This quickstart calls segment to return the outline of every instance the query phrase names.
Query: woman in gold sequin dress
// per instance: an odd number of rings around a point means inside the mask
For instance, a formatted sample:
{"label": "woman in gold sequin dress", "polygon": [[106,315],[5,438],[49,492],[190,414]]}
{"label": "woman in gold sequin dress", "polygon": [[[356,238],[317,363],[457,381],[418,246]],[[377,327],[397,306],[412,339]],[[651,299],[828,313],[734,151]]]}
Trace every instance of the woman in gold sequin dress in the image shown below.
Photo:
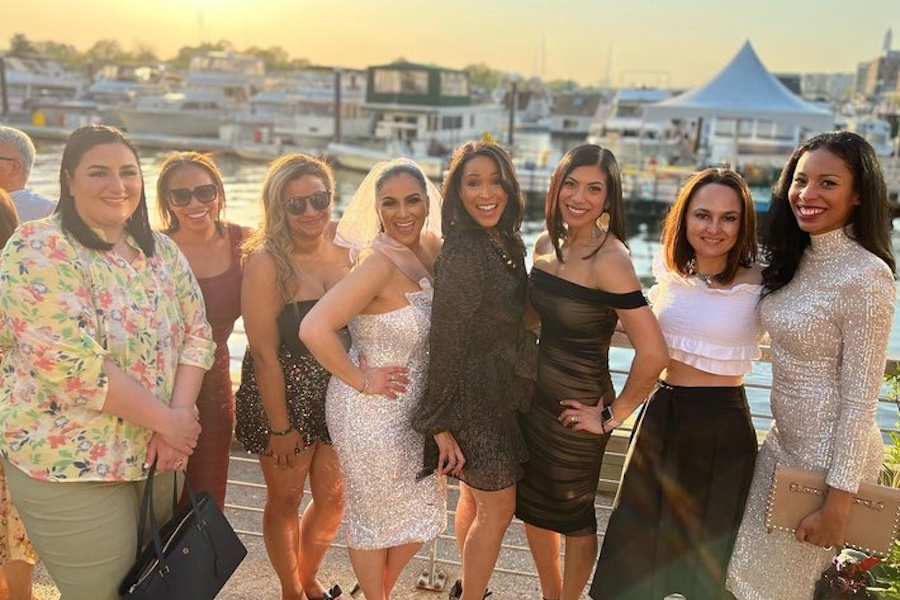
{"label": "woman in gold sequin dress", "polygon": [[[334,228],[330,211],[334,182],[331,170],[324,161],[302,154],[289,154],[272,162],[262,189],[263,221],[246,242],[241,308],[249,345],[243,362],[241,384],[236,396],[236,435],[248,452],[257,454],[266,484],[266,500],[263,515],[263,536],[269,558],[281,584],[282,600],[327,599],[341,595],[337,585],[328,591],[317,579],[318,568],[339,527],[343,510],[341,474],[325,422],[324,405],[329,374],[298,340],[300,321],[316,302],[351,269],[347,250],[332,243]],[[313,497],[300,519],[298,511],[308,476]]]}
{"label": "woman in gold sequin dress", "polygon": [[[434,260],[440,248],[439,225],[440,195],[414,162],[401,159],[376,166],[360,187],[337,227],[336,242],[358,252],[354,271],[330,291],[305,318],[300,329],[301,338],[332,375],[326,398],[326,418],[343,474],[346,500],[345,529],[351,562],[366,600],[387,600],[401,572],[423,543],[434,539],[445,527],[444,483],[441,477],[416,478],[425,438],[412,429],[411,417],[425,388],[428,354]],[[348,353],[339,341],[338,331],[347,325],[353,340]]]}
{"label": "woman in gold sequin dress", "polygon": [[[771,336],[773,382],[771,400],[774,421],[759,454],[748,501],[729,568],[728,585],[738,600],[801,600],[811,598],[815,582],[843,542],[852,496],[861,481],[874,481],[882,461],[883,441],[874,419],[895,303],[894,263],[885,183],[874,151],[864,139],[847,131],[820,134],[795,149],[781,175],[772,198],[766,244],[770,264],[763,272],[762,324]],[[821,508],[802,519],[795,533],[766,532],[764,521],[768,493],[776,463],[825,472],[828,490]]]}

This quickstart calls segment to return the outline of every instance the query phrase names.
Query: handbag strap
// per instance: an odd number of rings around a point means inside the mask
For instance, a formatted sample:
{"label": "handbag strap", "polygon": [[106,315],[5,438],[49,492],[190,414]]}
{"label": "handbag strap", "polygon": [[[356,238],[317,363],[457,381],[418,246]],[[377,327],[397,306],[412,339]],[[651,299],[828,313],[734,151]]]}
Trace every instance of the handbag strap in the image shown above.
{"label": "handbag strap", "polygon": [[[155,459],[149,470],[143,493],[138,522],[137,537],[136,560],[139,560],[144,547],[143,535],[149,521],[151,538],[157,557],[161,562],[164,558],[159,526],[157,521],[153,504],[153,484],[156,473],[157,462]],[[174,478],[172,496],[172,513],[175,514],[178,504],[177,481],[177,471],[172,473]],[[188,481],[185,476],[184,485],[194,511],[198,511],[198,503]]]}

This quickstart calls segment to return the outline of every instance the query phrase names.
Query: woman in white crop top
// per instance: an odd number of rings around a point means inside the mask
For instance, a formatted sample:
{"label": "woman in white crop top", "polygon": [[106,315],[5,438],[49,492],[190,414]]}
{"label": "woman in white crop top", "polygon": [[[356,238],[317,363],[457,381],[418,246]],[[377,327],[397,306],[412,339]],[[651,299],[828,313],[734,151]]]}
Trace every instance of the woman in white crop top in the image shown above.
{"label": "woman in white crop top", "polygon": [[653,264],[657,283],[648,295],[669,347],[670,361],[658,388],[642,414],[616,508],[610,518],[591,589],[591,597],[598,600],[661,598],[673,593],[711,600],[730,597],[724,586],[725,574],[751,481],[758,446],[743,387],[743,377],[759,354],[760,327],[757,307],[761,286],[754,205],[747,183],[734,171],[712,167],[693,176],[680,192],[663,225],[662,254]]}

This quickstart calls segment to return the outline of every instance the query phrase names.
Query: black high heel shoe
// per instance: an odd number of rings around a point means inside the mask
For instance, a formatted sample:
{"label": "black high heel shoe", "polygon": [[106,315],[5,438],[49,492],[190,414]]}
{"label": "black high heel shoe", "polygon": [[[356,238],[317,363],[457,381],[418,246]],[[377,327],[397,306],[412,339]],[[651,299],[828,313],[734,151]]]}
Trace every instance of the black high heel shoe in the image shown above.
{"label": "black high heel shoe", "polygon": [[[457,579],[451,588],[448,595],[449,600],[460,600],[462,593],[462,583],[460,579]],[[492,595],[492,593],[490,590],[486,590],[482,598],[485,599]]]}
{"label": "black high heel shoe", "polygon": [[318,597],[308,597],[308,600],[334,600],[340,597],[343,593],[340,587],[336,584],[329,590],[325,592],[322,596]]}

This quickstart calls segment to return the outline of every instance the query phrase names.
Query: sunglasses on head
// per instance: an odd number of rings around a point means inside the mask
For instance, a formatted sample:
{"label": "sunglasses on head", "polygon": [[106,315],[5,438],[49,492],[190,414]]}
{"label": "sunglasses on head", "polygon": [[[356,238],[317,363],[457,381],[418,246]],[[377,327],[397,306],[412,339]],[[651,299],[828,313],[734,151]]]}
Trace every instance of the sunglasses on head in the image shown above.
{"label": "sunglasses on head", "polygon": [[214,184],[203,184],[192,189],[186,188],[178,188],[169,190],[168,195],[172,205],[180,207],[187,206],[190,202],[192,197],[196,197],[199,202],[205,204],[210,203],[216,200],[218,195],[218,187]]}
{"label": "sunglasses on head", "polygon": [[314,211],[321,211],[327,208],[331,202],[331,191],[319,191],[307,196],[294,196],[283,201],[283,205],[288,213],[295,216],[299,216],[305,213],[307,208],[307,200]]}

